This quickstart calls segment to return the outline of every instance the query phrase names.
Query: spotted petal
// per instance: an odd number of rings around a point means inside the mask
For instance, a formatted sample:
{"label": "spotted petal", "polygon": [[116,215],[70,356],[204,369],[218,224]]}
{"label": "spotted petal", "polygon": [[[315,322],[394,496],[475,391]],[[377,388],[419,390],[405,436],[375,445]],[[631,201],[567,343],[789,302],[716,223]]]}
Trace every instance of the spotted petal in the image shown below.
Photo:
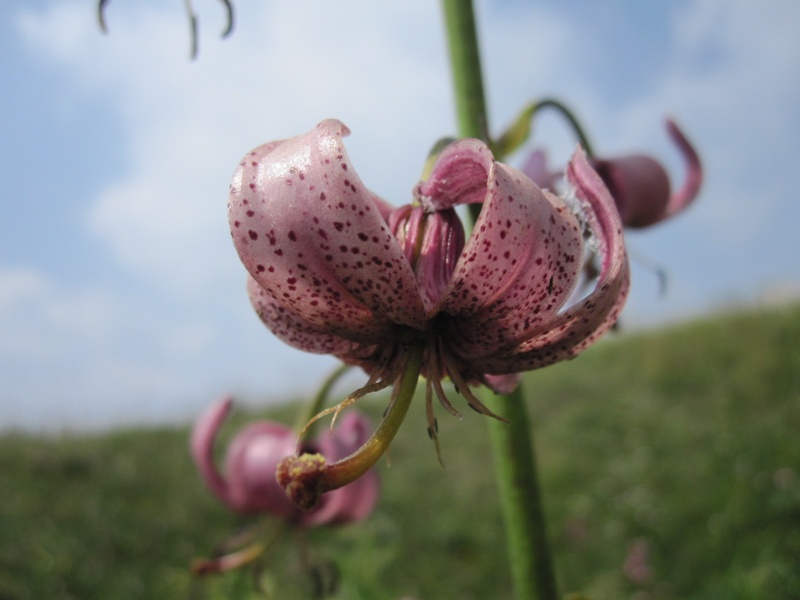
{"label": "spotted petal", "polygon": [[629,286],[629,268],[623,240],[622,226],[612,198],[600,178],[587,162],[582,150],[578,149],[570,162],[567,172],[568,182],[573,186],[588,226],[594,235],[598,253],[602,260],[600,274],[592,292],[582,300],[530,332],[527,340],[516,347],[511,347],[493,356],[485,356],[480,363],[486,373],[511,373],[539,368],[574,356],[590,345],[615,323],[626,299]]}
{"label": "spotted petal", "polygon": [[[485,144],[474,140],[464,140],[448,147],[442,154],[428,183],[421,187],[421,192],[428,192],[432,204],[454,204],[473,201],[484,202],[479,218],[458,262],[440,311],[452,317],[442,320],[447,332],[448,345],[463,359],[477,358],[526,340],[528,331],[553,315],[564,304],[574,288],[582,257],[582,234],[577,220],[561,198],[541,191],[524,173],[495,161]],[[449,187],[456,175],[460,176],[458,188]]]}
{"label": "spotted petal", "polygon": [[[380,366],[378,348],[373,344],[362,344],[331,333],[305,320],[274,300],[252,277],[248,277],[247,289],[252,304],[262,322],[282,341],[300,350],[313,353],[334,355],[348,364],[362,367],[370,373]],[[393,330],[388,328],[385,334],[388,340],[392,335]]]}
{"label": "spotted petal", "polygon": [[384,335],[388,321],[421,328],[424,322],[423,308],[414,274],[386,223],[382,209],[352,169],[341,139],[350,132],[340,121],[328,119],[306,134],[280,142],[274,142],[255,149],[242,160],[233,177],[228,208],[232,237],[241,259],[250,274],[276,302],[307,322],[327,331],[355,341],[374,341]]}

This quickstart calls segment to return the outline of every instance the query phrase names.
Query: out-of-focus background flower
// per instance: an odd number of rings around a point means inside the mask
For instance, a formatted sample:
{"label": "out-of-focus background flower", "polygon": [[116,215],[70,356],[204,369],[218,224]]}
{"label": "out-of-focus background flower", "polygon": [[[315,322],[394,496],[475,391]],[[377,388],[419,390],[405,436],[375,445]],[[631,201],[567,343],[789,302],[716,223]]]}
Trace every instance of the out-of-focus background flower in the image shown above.
{"label": "out-of-focus background flower", "polygon": [[[289,350],[260,325],[244,293],[244,273],[230,241],[225,213],[228,179],[241,156],[256,144],[301,133],[326,117],[338,117],[352,129],[348,150],[366,186],[395,204],[408,202],[430,144],[456,129],[438,4],[427,0],[387,3],[355,1],[237,2],[235,34],[222,42],[225,14],[219,1],[194,0],[199,22],[199,59],[189,62],[190,37],[183,3],[177,0],[112,0],[107,7],[108,36],[99,31],[92,1],[30,0],[0,6],[0,184],[0,429],[93,429],[111,425],[188,420],[223,391],[263,404],[310,392],[334,361]],[[776,300],[800,293],[799,172],[795,166],[800,104],[800,5],[790,0],[677,0],[669,3],[487,0],[477,3],[492,130],[497,135],[529,100],[546,95],[562,98],[582,118],[598,154],[608,156],[642,150],[664,160],[676,184],[683,177],[682,164],[664,131],[663,116],[674,116],[697,146],[707,169],[701,199],[685,213],[650,230],[629,235],[635,286],[623,319],[627,327],[649,326],[710,312],[732,304]],[[544,112],[536,122],[535,143],[548,145],[555,161],[566,159],[575,143],[565,123]],[[667,293],[659,297],[657,279],[643,265],[654,261],[669,273]]]}

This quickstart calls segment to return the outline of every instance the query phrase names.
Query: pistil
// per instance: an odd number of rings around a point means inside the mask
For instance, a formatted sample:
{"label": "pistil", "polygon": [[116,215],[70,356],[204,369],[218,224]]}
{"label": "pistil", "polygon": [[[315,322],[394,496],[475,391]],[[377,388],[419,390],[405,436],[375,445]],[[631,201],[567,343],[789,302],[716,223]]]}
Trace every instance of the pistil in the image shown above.
{"label": "pistil", "polygon": [[303,510],[312,510],[319,502],[322,494],[351,483],[366,473],[388,449],[406,415],[415,393],[421,369],[426,345],[424,340],[414,339],[408,343],[405,366],[395,385],[396,394],[379,426],[369,439],[350,456],[329,465],[321,454],[308,454],[286,457],[278,466],[276,476],[279,483],[284,489],[289,497]]}

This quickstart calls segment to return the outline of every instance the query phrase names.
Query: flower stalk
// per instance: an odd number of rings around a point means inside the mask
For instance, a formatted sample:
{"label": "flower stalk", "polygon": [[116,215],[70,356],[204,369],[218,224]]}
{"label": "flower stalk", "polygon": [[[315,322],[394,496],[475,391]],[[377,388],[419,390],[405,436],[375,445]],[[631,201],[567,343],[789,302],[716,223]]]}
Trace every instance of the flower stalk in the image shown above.
{"label": "flower stalk", "polygon": [[343,363],[334,370],[327,378],[312,402],[299,415],[295,423],[295,429],[301,438],[308,436],[312,433],[312,428],[313,424],[309,425],[313,418],[322,411],[324,405],[333,387],[351,368],[351,366]]}
{"label": "flower stalk", "polygon": [[[310,510],[316,507],[324,493],[338,489],[361,478],[387,451],[406,415],[414,396],[421,371],[426,344],[420,340],[414,340],[410,344],[407,360],[389,407],[379,426],[366,442],[350,455],[329,465],[321,454],[305,454],[285,458],[278,466],[276,475],[278,483],[283,487],[289,497],[296,505],[305,510]],[[347,406],[349,397],[339,406]]]}
{"label": "flower stalk", "polygon": [[[516,599],[521,600],[556,600],[557,594],[539,491],[537,471],[521,384],[515,391],[507,395],[498,395],[494,404],[499,415],[508,419],[508,425],[490,418],[489,427],[502,505]],[[460,137],[474,137],[488,142],[488,125],[472,0],[442,0],[442,4],[450,53]],[[472,211],[473,220],[477,219],[477,211]]]}
{"label": "flower stalk", "polygon": [[535,453],[522,385],[511,393],[497,398],[500,406],[495,409],[510,422],[507,427],[496,421],[488,424],[494,459],[496,476],[507,535],[511,569],[517,599],[554,600],[558,597],[538,480]]}
{"label": "flower stalk", "polygon": [[442,4],[452,69],[456,107],[460,136],[479,139],[488,143],[488,123],[478,43],[476,32],[473,5],[471,0],[443,0]]}
{"label": "flower stalk", "polygon": [[532,122],[537,113],[546,108],[554,109],[565,118],[570,125],[579,143],[590,159],[594,157],[592,146],[585,131],[572,111],[563,103],[557,99],[548,97],[532,102],[523,109],[514,122],[492,145],[493,153],[502,159],[521,147],[529,138],[532,127]]}

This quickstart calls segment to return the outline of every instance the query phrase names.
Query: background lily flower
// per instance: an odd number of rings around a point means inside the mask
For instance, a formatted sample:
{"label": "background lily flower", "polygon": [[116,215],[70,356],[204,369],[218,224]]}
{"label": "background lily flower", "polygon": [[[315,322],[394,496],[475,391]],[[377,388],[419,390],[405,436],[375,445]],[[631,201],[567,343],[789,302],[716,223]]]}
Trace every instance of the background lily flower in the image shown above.
{"label": "background lily flower", "polygon": [[[280,423],[269,421],[258,421],[247,426],[236,435],[227,449],[224,476],[218,471],[213,457],[216,436],[232,405],[232,398],[226,398],[212,405],[198,420],[193,430],[191,441],[192,455],[204,481],[216,496],[235,512],[246,514],[263,513],[270,514],[304,527],[345,523],[362,520],[371,513],[378,499],[379,488],[378,475],[373,470],[358,480],[327,495],[315,510],[308,512],[301,511],[291,502],[275,479],[276,467],[283,458],[295,454],[298,436],[292,429]],[[365,416],[357,412],[349,412],[340,419],[332,432],[324,431],[315,442],[303,445],[306,452],[318,452],[332,461],[346,457],[362,445],[369,436],[370,422]]]}
{"label": "background lily flower", "polygon": [[[247,291],[262,321],[284,341],[305,351],[335,354],[347,363],[362,366],[372,378],[353,398],[398,382],[413,361],[428,381],[429,428],[436,431],[431,409],[431,386],[446,409],[453,412],[439,381],[447,375],[473,408],[485,414],[492,414],[469,390],[469,383],[487,382],[486,375],[507,375],[541,367],[576,356],[615,323],[628,291],[629,273],[619,217],[608,192],[579,149],[566,172],[571,191],[566,200],[540,189],[522,172],[495,161],[487,145],[473,138],[457,141],[443,148],[428,179],[415,187],[413,206],[395,211],[364,186],[351,165],[341,140],[350,131],[339,121],[328,119],[306,134],[258,147],[243,158],[232,179],[228,209],[233,241],[250,276]],[[586,239],[603,260],[592,292],[572,306],[565,306],[581,275]],[[465,240],[453,207],[473,203],[484,204],[471,236]],[[514,378],[503,378],[504,389]]]}
{"label": "background lily flower", "polygon": [[[590,163],[600,176],[614,199],[624,227],[634,229],[652,226],[687,208],[697,196],[702,183],[702,166],[697,152],[674,121],[666,120],[666,126],[668,133],[683,157],[686,167],[686,176],[680,189],[672,193],[668,174],[660,162],[647,155],[630,155],[611,159],[597,158],[591,159]],[[561,175],[556,171],[550,171],[546,164],[546,154],[541,150],[533,150],[522,170],[542,187],[553,187]]]}
{"label": "background lily flower", "polygon": [[528,156],[521,170],[537,184],[540,188],[549,190],[554,192],[558,189],[558,185],[564,174],[560,171],[550,171],[548,164],[547,153],[541,149],[534,149]]}

